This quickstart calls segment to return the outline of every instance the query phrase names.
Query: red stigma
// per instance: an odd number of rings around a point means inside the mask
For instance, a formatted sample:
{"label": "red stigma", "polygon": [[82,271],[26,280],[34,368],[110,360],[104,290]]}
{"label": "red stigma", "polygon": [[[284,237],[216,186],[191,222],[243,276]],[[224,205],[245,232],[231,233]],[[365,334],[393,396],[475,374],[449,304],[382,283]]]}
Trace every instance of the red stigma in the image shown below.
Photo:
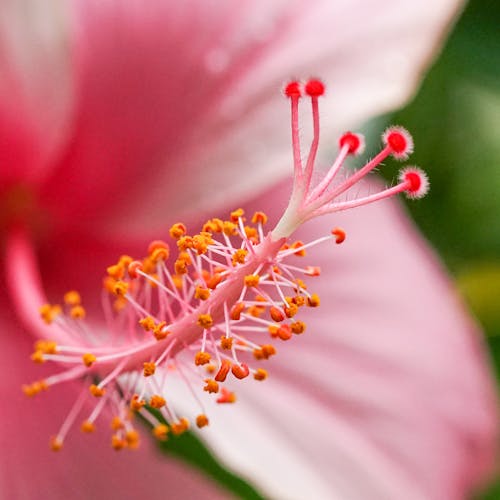
{"label": "red stigma", "polygon": [[305,88],[305,93],[309,96],[313,97],[317,97],[322,96],[325,92],[325,87],[323,83],[319,80],[315,79],[311,79],[306,83]]}
{"label": "red stigma", "polygon": [[339,140],[339,145],[341,148],[348,145],[348,153],[352,154],[356,154],[359,150],[362,144],[360,136],[351,132],[346,132]]}
{"label": "red stigma", "polygon": [[287,84],[284,89],[285,96],[291,98],[299,98],[303,95],[302,94],[300,83],[296,81],[292,81]]}
{"label": "red stigma", "polygon": [[400,133],[395,131],[390,133],[387,138],[387,142],[393,151],[397,153],[402,153],[406,150],[407,146],[407,141],[405,137]]}
{"label": "red stigma", "polygon": [[410,192],[417,192],[421,189],[422,181],[421,177],[418,173],[411,171],[410,172],[406,172],[405,176],[405,180],[409,183],[408,190]]}

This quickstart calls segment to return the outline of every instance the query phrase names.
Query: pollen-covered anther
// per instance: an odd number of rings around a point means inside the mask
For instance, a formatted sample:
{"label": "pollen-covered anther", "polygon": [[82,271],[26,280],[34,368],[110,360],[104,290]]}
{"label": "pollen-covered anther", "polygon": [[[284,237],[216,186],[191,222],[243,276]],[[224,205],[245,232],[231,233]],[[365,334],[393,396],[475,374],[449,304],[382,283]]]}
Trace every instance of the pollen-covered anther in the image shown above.
{"label": "pollen-covered anther", "polygon": [[22,386],[22,390],[25,395],[29,397],[32,397],[36,395],[42,391],[48,390],[48,385],[46,381],[45,380],[41,380],[39,381],[33,382],[32,384],[24,385]]}
{"label": "pollen-covered anther", "polygon": [[250,287],[256,287],[259,285],[260,277],[259,275],[253,274],[252,275],[248,275],[244,277],[244,282],[245,286]]}
{"label": "pollen-covered anther", "polygon": [[125,432],[125,439],[128,448],[134,450],[138,448],[140,444],[140,436],[138,432],[134,429],[130,429]]}
{"label": "pollen-covered anther", "polygon": [[193,238],[190,236],[182,236],[178,239],[177,244],[177,246],[180,251],[185,251],[189,249],[193,248]]}
{"label": "pollen-covered anther", "polygon": [[239,218],[243,218],[245,212],[244,211],[242,208],[238,208],[240,209],[235,210],[230,213],[230,220],[233,222],[238,222]]}
{"label": "pollen-covered anther", "polygon": [[231,368],[232,373],[236,378],[241,379],[246,378],[249,374],[249,370],[248,366],[244,363],[240,363],[242,364],[233,364]]}
{"label": "pollen-covered anther", "polygon": [[212,237],[207,236],[208,232],[207,234],[199,234],[194,236],[193,239],[193,247],[196,251],[198,255],[201,255],[206,253],[208,249],[208,246],[214,242],[211,238]]}
{"label": "pollen-covered anther", "polygon": [[254,213],[251,220],[253,224],[262,224],[262,225],[266,224],[268,220],[268,217],[264,212],[258,211]]}
{"label": "pollen-covered anther", "polygon": [[290,247],[290,248],[295,249],[300,249],[293,254],[300,257],[304,257],[306,254],[306,253],[305,249],[301,248],[305,245],[304,244],[302,241],[295,241]]}
{"label": "pollen-covered anther", "polygon": [[63,445],[63,441],[57,436],[53,436],[50,438],[49,445],[52,451],[59,451],[62,449]]}
{"label": "pollen-covered anther", "polygon": [[134,260],[129,264],[127,269],[129,277],[132,279],[136,279],[139,275],[138,276],[138,271],[143,271],[143,264],[142,262],[138,260]]}
{"label": "pollen-covered anther", "polygon": [[310,79],[310,80],[306,82],[304,89],[306,94],[311,97],[318,97],[324,95],[325,91],[325,86],[321,80],[317,79]]}
{"label": "pollen-covered anther", "polygon": [[413,151],[414,144],[413,143],[413,139],[409,132],[404,128],[399,126],[392,126],[385,131],[382,137],[383,142],[385,146],[390,148],[393,157],[398,160],[406,160]]}
{"label": "pollen-covered anther", "polygon": [[281,322],[285,319],[285,315],[283,311],[278,308],[274,306],[273,306],[269,308],[269,312],[272,319],[276,322]]}
{"label": "pollen-covered anther", "polygon": [[292,332],[295,334],[303,334],[306,328],[306,324],[304,322],[300,321],[296,321],[292,323],[291,323],[290,327]]}
{"label": "pollen-covered anther", "polygon": [[70,306],[75,306],[81,304],[81,297],[79,293],[75,290],[72,290],[65,293],[63,299],[65,304],[69,305]]}
{"label": "pollen-covered anther", "polygon": [[233,236],[237,234],[237,226],[234,222],[230,221],[224,221],[223,224],[222,232],[227,236]]}
{"label": "pollen-covered anther", "polygon": [[110,424],[110,428],[115,431],[122,429],[125,427],[123,420],[118,416],[115,416],[111,419]]}
{"label": "pollen-covered anther", "polygon": [[138,394],[134,394],[131,399],[130,402],[130,409],[136,411],[140,410],[142,408],[146,405],[146,401],[141,399],[140,399]]}
{"label": "pollen-covered anther", "polygon": [[150,316],[147,316],[139,320],[139,323],[142,328],[146,331],[152,331],[155,327],[155,323],[154,319]]}
{"label": "pollen-covered anther", "polygon": [[95,430],[95,424],[92,422],[88,420],[87,420],[83,422],[82,423],[80,427],[81,432],[86,433],[93,433]]}
{"label": "pollen-covered anther", "polygon": [[313,294],[309,297],[308,297],[306,302],[308,307],[318,307],[320,304],[320,299],[318,295],[317,294]]}
{"label": "pollen-covered anther", "polygon": [[292,336],[292,331],[290,325],[286,324],[282,324],[277,330],[277,335],[280,339],[284,341],[289,340]]}
{"label": "pollen-covered anther", "polygon": [[410,166],[401,170],[399,174],[399,181],[407,185],[405,192],[408,198],[417,199],[424,197],[428,193],[430,185],[426,173],[417,167]]}
{"label": "pollen-covered anther", "polygon": [[165,241],[161,240],[153,240],[148,246],[148,255],[155,263],[161,260],[167,260],[170,254],[169,245]]}
{"label": "pollen-covered anther", "polygon": [[196,424],[198,428],[202,428],[208,425],[209,424],[209,420],[205,414],[201,414],[196,417]]}
{"label": "pollen-covered anther", "polygon": [[156,370],[156,364],[153,362],[144,362],[143,365],[143,375],[146,377],[153,376]]}
{"label": "pollen-covered anther", "polygon": [[348,154],[359,155],[363,153],[365,149],[365,143],[364,136],[361,134],[350,132],[346,132],[340,137],[339,142],[339,147],[342,148],[347,147]]}
{"label": "pollen-covered anther", "polygon": [[56,318],[58,316],[62,313],[62,309],[59,305],[43,304],[39,309],[40,316],[46,324],[51,324]]}
{"label": "pollen-covered anther", "polygon": [[197,322],[198,326],[203,327],[201,328],[207,329],[211,328],[213,325],[213,319],[211,315],[207,313],[208,314],[199,314]]}
{"label": "pollen-covered anther", "polygon": [[298,311],[298,307],[296,304],[292,303],[288,304],[290,305],[284,307],[285,314],[287,318],[292,318],[296,315]]}
{"label": "pollen-covered anther", "polygon": [[116,281],[114,284],[113,289],[113,293],[118,296],[124,296],[127,292],[129,287],[129,283],[122,281]]}
{"label": "pollen-covered anther", "polygon": [[118,435],[117,434],[113,434],[111,440],[111,444],[112,448],[116,451],[120,451],[121,450],[127,446],[127,444],[126,440],[122,438]]}
{"label": "pollen-covered anther", "polygon": [[232,365],[230,361],[224,358],[221,362],[219,369],[216,375],[215,376],[215,381],[220,382],[224,382],[226,379],[228,374],[232,367]]}
{"label": "pollen-covered anther", "polygon": [[41,340],[37,340],[34,345],[35,352],[36,351],[40,351],[45,354],[55,354],[57,351],[57,345],[55,341],[42,339]]}
{"label": "pollen-covered anther", "polygon": [[346,232],[341,228],[337,227],[331,230],[331,234],[335,237],[335,242],[336,244],[340,244],[344,242],[346,238]]}
{"label": "pollen-covered anther", "polygon": [[223,276],[219,273],[215,273],[207,279],[206,284],[209,289],[214,290],[223,279]]}
{"label": "pollen-covered anther", "polygon": [[220,395],[216,401],[217,403],[221,404],[232,403],[236,402],[236,397],[235,393],[230,391],[223,387],[221,391]]}
{"label": "pollen-covered anther", "polygon": [[169,332],[166,328],[166,323],[167,322],[163,321],[159,323],[153,328],[153,334],[157,341],[160,341],[165,339],[171,332]]}
{"label": "pollen-covered anther", "polygon": [[265,369],[259,368],[255,371],[255,372],[253,376],[255,380],[260,381],[267,379],[268,375],[267,371]]}
{"label": "pollen-covered anther", "polygon": [[196,366],[200,366],[205,365],[209,363],[211,359],[211,355],[209,353],[199,351],[201,352],[197,352],[194,358],[194,361]]}
{"label": "pollen-covered anther", "polygon": [[89,392],[95,397],[99,398],[103,396],[105,396],[104,395],[106,391],[104,388],[101,388],[95,384],[91,384],[89,388]]}
{"label": "pollen-covered anther", "polygon": [[159,441],[163,441],[167,440],[168,436],[169,430],[168,426],[164,424],[159,424],[154,427],[153,426],[152,432],[155,438],[159,440]]}
{"label": "pollen-covered anther", "polygon": [[154,394],[156,395],[151,396],[149,403],[149,404],[152,408],[159,409],[165,406],[166,405],[166,401],[162,396],[158,395]]}
{"label": "pollen-covered anther", "polygon": [[41,364],[45,362],[46,360],[44,357],[44,352],[40,350],[37,350],[33,352],[30,358],[34,363]]}
{"label": "pollen-covered anther", "polygon": [[222,336],[220,338],[220,347],[223,349],[227,350],[231,350],[233,345],[233,339],[232,337]]}
{"label": "pollen-covered anther", "polygon": [[292,81],[285,85],[283,91],[286,97],[291,98],[300,98],[302,95],[302,87],[299,81]]}
{"label": "pollen-covered anther", "polygon": [[85,353],[82,357],[83,364],[88,367],[90,367],[95,363],[97,359],[95,355],[91,353]]}
{"label": "pollen-covered anther", "polygon": [[114,264],[110,266],[108,266],[106,270],[109,276],[110,277],[116,280],[119,280],[123,278],[125,274],[125,269],[121,266],[118,264]]}
{"label": "pollen-covered anther", "polygon": [[199,286],[197,286],[195,290],[195,294],[194,295],[195,299],[201,300],[203,301],[207,300],[210,296],[210,289]]}
{"label": "pollen-covered anther", "polygon": [[184,259],[177,259],[174,264],[174,270],[177,275],[180,275],[187,274],[188,270],[188,262]]}
{"label": "pollen-covered anther", "polygon": [[187,230],[186,226],[182,223],[175,223],[170,227],[169,232],[169,233],[172,238],[177,240],[183,236],[187,234]]}
{"label": "pollen-covered anther", "polygon": [[178,422],[174,423],[171,424],[171,430],[172,434],[177,436],[182,434],[186,432],[189,428],[189,421],[185,418],[181,418]]}
{"label": "pollen-covered anther", "polygon": [[248,256],[248,251],[244,249],[238,249],[233,253],[232,258],[232,263],[234,267],[238,264],[243,264],[245,261],[247,254]]}
{"label": "pollen-covered anther", "polygon": [[203,388],[203,390],[209,393],[217,393],[219,390],[219,385],[216,380],[210,379],[205,379],[205,385]]}
{"label": "pollen-covered anther", "polygon": [[84,307],[80,305],[76,305],[70,308],[70,316],[74,319],[84,319],[86,315],[86,311]]}

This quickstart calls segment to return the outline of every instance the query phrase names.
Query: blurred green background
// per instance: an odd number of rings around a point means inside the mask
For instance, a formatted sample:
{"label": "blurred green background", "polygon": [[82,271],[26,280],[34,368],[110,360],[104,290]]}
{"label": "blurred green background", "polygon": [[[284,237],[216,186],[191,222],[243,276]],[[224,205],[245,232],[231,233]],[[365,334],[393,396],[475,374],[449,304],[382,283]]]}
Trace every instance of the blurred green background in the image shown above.
{"label": "blurred green background", "polygon": [[[396,113],[375,119],[367,127],[379,131],[388,123],[400,124],[411,130],[417,149],[409,161],[426,169],[431,180],[431,191],[423,203],[408,203],[408,209],[426,236],[438,251],[455,279],[462,294],[484,329],[500,388],[500,0],[471,0],[447,41],[443,51],[425,78],[419,92],[411,103]],[[242,479],[221,467],[193,434],[162,444],[162,452],[185,460],[198,467],[240,498],[258,499],[263,497]],[[500,479],[476,497],[481,500],[500,500],[500,483]],[[382,172],[390,181],[394,180],[399,165],[388,161]],[[374,141],[367,144],[367,154],[378,150],[379,132],[366,135]]]}
{"label": "blurred green background", "polygon": [[[408,106],[387,118],[393,123],[399,123],[411,130],[417,148],[409,161],[425,168],[431,180],[431,191],[423,203],[408,203],[408,208],[423,232],[443,258],[470,308],[483,326],[500,389],[500,2],[496,0],[471,0],[450,36],[441,55],[427,75],[417,96]],[[483,500],[500,500],[500,479],[476,498]],[[383,171],[389,180],[394,178],[396,164]]]}

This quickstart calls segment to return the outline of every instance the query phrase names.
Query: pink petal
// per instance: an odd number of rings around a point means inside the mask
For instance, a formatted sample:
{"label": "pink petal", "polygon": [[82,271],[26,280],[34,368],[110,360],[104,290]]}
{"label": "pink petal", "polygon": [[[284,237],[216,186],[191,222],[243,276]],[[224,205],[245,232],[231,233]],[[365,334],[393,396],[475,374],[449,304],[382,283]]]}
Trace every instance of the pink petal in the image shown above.
{"label": "pink petal", "polygon": [[32,341],[8,311],[6,299],[2,291],[0,298],[0,342],[3,375],[0,380],[0,392],[3,398],[0,431],[0,497],[23,500],[46,498],[53,500],[63,500],[69,498],[102,500],[112,498],[131,499],[144,498],[161,500],[166,497],[212,499],[225,498],[226,494],[198,472],[171,458],[158,456],[152,439],[143,436],[141,448],[136,451],[116,453],[110,446],[110,434],[107,428],[98,430],[97,435],[84,436],[77,430],[72,432],[68,438],[64,449],[58,453],[50,452],[48,445],[48,436],[58,431],[65,414],[69,410],[81,388],[81,384],[61,386],[34,399],[28,399],[20,392],[21,384],[39,379],[42,375],[40,368],[27,362],[31,348]]}
{"label": "pink petal", "polygon": [[[216,8],[209,2],[154,2],[138,5],[84,0],[73,2],[74,16],[78,21],[74,51],[78,77],[77,118],[71,147],[45,193],[45,201],[61,217],[73,224],[100,226],[107,233],[134,232],[158,226],[166,213],[190,212],[237,200],[245,191],[262,188],[288,171],[289,159],[288,104],[278,96],[283,80],[292,76],[321,75],[331,87],[323,133],[328,139],[333,132],[363,121],[368,117],[396,106],[411,93],[457,3],[453,0],[437,2],[386,2],[382,10],[377,2],[322,1],[318,2],[218,2]],[[112,220],[102,218],[103,213],[115,214]]]}
{"label": "pink petal", "polygon": [[[397,203],[385,202],[309,223],[298,237],[306,241],[324,234],[329,224],[342,226],[347,232],[347,241],[341,246],[325,245],[306,257],[307,263],[322,266],[322,277],[309,279],[310,289],[321,295],[322,303],[319,310],[309,311],[305,336],[277,345],[278,355],[269,362],[270,381],[235,387],[239,402],[233,407],[210,410],[211,426],[203,435],[222,459],[252,479],[276,498],[405,499],[463,499],[492,466],[497,431],[497,411],[494,393],[478,330],[466,316],[439,264],[401,212]],[[255,206],[273,213],[286,197],[287,189],[280,187],[269,192]]]}
{"label": "pink petal", "polygon": [[30,0],[3,0],[0,16],[0,185],[17,182],[27,184],[40,181],[45,177],[67,136],[73,96],[73,78],[71,64],[69,20],[67,6],[64,1],[52,0],[42,3]]}

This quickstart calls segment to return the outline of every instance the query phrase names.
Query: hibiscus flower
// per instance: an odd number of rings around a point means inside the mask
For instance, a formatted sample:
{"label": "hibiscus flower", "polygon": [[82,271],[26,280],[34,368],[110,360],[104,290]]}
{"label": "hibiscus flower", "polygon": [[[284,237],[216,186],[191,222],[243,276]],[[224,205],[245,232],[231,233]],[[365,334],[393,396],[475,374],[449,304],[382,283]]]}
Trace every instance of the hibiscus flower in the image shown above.
{"label": "hibiscus flower", "polygon": [[[378,112],[391,109],[409,95],[454,8],[454,2],[385,5],[367,2],[267,3],[153,2],[146,6],[133,3],[11,1],[4,4],[0,19],[2,64],[0,91],[0,201],[4,244],[11,245],[14,225],[21,222],[28,227],[37,268],[19,267],[5,258],[0,302],[5,375],[0,386],[7,399],[2,412],[0,494],[7,498],[136,498],[140,495],[163,499],[165,492],[185,497],[208,498],[224,495],[195,472],[158,458],[147,441],[136,454],[114,456],[106,436],[76,436],[60,455],[48,452],[45,436],[53,433],[80,390],[77,384],[63,386],[36,400],[25,400],[20,384],[40,377],[40,369],[28,363],[32,341],[44,327],[37,319],[38,296],[8,297],[14,281],[35,280],[39,271],[47,295],[56,297],[75,286],[86,299],[90,316],[95,309],[102,270],[122,253],[136,251],[183,216],[194,225],[244,202],[249,211],[262,209],[277,220],[290,190],[281,180],[290,165],[286,106],[276,95],[284,78],[294,74],[319,74],[333,84],[322,131],[325,138]],[[460,498],[481,478],[491,461],[495,416],[492,390],[474,325],[464,314],[438,264],[396,204],[390,202],[335,218],[349,231],[349,244],[332,255],[331,249],[318,250],[313,259],[324,271],[316,286],[323,299],[321,311],[308,321],[311,334],[273,359],[272,376],[264,385],[242,387],[237,405],[216,410],[203,436],[221,459],[259,485],[266,494],[280,498]],[[303,241],[322,234],[322,221],[315,221],[301,229]]]}

